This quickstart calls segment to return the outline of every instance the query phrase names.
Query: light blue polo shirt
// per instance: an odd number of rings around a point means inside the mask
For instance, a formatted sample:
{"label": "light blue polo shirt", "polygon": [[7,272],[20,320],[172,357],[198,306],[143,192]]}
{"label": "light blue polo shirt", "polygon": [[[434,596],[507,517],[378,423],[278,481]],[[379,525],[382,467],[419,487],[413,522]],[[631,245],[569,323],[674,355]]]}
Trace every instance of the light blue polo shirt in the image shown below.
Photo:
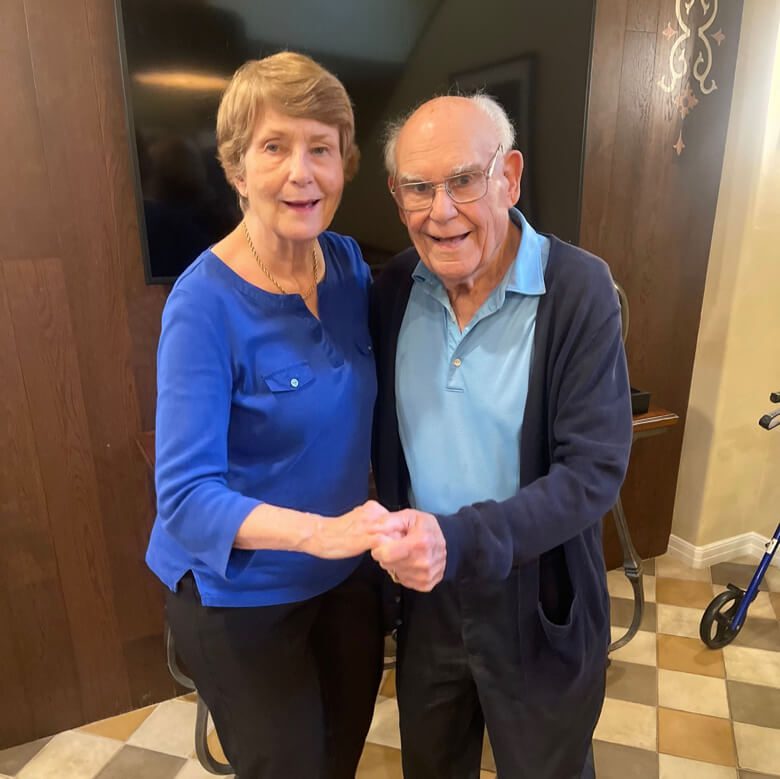
{"label": "light blue polo shirt", "polygon": [[499,284],[461,333],[444,286],[420,260],[413,272],[413,285],[400,331],[396,359],[396,394],[400,436],[411,479],[409,499],[412,506],[431,513],[450,514],[469,504],[486,499],[504,500],[516,494],[519,488],[520,440],[526,401],[539,296],[545,293],[544,275],[550,250],[550,240],[536,232],[517,209],[510,209],[510,219],[523,231],[516,258]]}

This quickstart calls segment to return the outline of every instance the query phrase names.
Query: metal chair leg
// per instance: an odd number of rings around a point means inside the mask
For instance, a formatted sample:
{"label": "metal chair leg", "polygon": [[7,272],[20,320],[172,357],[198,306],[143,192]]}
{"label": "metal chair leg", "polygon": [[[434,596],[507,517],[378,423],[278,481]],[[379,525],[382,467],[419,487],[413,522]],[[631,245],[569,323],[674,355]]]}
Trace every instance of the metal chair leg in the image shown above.
{"label": "metal chair leg", "polygon": [[[203,699],[198,695],[195,731],[195,749],[197,757],[204,770],[216,775],[228,775],[233,774],[234,770],[230,764],[221,762],[212,755],[208,742],[208,727],[209,711]],[[176,682],[187,689],[194,691],[197,696],[197,690],[192,679],[183,672],[179,666],[176,655],[174,638],[169,626],[166,621],[164,633],[167,663],[169,671]]]}
{"label": "metal chair leg", "polygon": [[625,575],[632,585],[634,596],[634,611],[631,623],[625,634],[611,644],[608,649],[610,653],[628,644],[638,630],[643,616],[645,601],[644,597],[642,571],[642,563],[633,545],[622,504],[620,495],[611,511],[615,522],[624,557],[623,567]]}
{"label": "metal chair leg", "polygon": [[198,696],[197,703],[197,709],[195,733],[195,742],[196,754],[201,765],[206,771],[216,775],[229,775],[234,773],[234,770],[229,763],[223,763],[213,756],[210,750],[207,738],[209,713],[206,705],[200,696]]}

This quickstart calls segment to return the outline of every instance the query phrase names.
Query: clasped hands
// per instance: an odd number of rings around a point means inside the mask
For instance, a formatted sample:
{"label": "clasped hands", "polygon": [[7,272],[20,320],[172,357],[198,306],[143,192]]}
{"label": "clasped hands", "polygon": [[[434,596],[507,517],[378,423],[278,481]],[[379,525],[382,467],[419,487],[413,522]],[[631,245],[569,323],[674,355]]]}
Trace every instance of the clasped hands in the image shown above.
{"label": "clasped hands", "polygon": [[376,501],[368,501],[340,517],[325,524],[323,530],[329,525],[345,545],[353,546],[353,555],[368,550],[376,562],[392,576],[393,580],[409,588],[424,592],[432,590],[443,578],[446,561],[446,543],[438,522],[433,515],[412,508],[390,513]]}

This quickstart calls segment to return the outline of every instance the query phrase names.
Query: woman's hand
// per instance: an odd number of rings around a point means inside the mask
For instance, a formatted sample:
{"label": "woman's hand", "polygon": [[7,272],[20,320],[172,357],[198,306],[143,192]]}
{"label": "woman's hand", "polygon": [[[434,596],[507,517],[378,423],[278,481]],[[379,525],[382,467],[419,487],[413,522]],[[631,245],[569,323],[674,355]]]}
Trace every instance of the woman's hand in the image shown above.
{"label": "woman's hand", "polygon": [[402,537],[406,531],[408,522],[406,516],[388,513],[384,507],[375,501],[370,500],[345,514],[334,518],[318,517],[314,531],[302,550],[318,557],[330,559],[337,559],[351,557],[375,548],[390,540]]}

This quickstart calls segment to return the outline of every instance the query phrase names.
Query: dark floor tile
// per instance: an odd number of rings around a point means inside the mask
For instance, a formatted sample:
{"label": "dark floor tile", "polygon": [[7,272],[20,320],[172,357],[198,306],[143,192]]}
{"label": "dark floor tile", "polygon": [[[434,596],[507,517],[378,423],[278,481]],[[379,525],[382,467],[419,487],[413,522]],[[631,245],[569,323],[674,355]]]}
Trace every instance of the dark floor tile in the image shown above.
{"label": "dark floor tile", "polygon": [[739,722],[770,728],[780,729],[780,689],[765,686],[727,680],[728,695],[732,720]]}
{"label": "dark floor tile", "polygon": [[51,737],[46,737],[41,739],[0,751],[0,773],[12,776],[19,772],[51,739]]}
{"label": "dark floor tile", "polygon": [[659,774],[658,763],[658,753],[597,740],[593,742],[596,776],[600,779],[658,779]]}
{"label": "dark floor tile", "polygon": [[748,617],[739,634],[735,640],[740,646],[771,651],[780,651],[780,623],[776,620],[753,618]]}
{"label": "dark floor tile", "polygon": [[[731,583],[744,589],[747,587],[757,567],[746,564],[732,563],[719,563],[711,567],[711,574],[713,584],[725,585]],[[769,591],[766,581],[762,581],[759,589],[763,591]]]}
{"label": "dark floor tile", "polygon": [[769,597],[775,612],[778,620],[780,620],[780,593],[776,592],[770,592]]}
{"label": "dark floor tile", "polygon": [[606,697],[655,706],[658,699],[657,668],[650,666],[612,660],[607,671],[607,680]]}
{"label": "dark floor tile", "polygon": [[143,779],[173,779],[185,763],[185,759],[150,750],[143,749],[129,745],[125,745],[100,772],[94,779],[127,779],[131,777],[143,777]]}
{"label": "dark floor tile", "polygon": [[[634,607],[634,601],[626,598],[610,598],[610,603],[611,609],[610,618],[611,626],[627,628],[631,623],[633,617]],[[640,630],[655,632],[657,628],[656,611],[656,604],[651,602],[645,602],[642,619],[640,623]]]}

